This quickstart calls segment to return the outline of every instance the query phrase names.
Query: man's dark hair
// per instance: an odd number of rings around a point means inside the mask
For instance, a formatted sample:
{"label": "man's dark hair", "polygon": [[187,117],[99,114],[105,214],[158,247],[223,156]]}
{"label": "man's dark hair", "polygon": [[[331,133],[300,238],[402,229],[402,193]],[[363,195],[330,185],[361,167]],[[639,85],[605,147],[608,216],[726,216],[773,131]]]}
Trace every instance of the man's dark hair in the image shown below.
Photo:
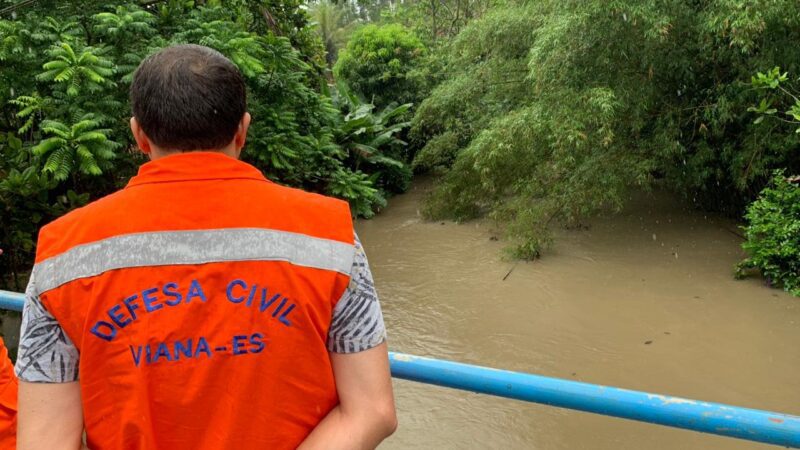
{"label": "man's dark hair", "polygon": [[238,69],[231,61],[215,50],[197,45],[176,45],[164,49],[145,59],[135,72],[130,90],[130,96],[133,114],[141,127],[153,143],[167,150],[188,150],[219,149],[230,143],[236,133],[238,125],[246,109],[246,91],[244,81]]}

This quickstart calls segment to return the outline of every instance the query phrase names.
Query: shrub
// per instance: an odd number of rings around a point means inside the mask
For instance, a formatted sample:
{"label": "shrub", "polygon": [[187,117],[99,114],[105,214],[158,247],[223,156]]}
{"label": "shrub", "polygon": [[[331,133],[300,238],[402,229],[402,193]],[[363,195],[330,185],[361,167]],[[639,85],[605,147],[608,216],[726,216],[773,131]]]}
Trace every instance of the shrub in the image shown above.
{"label": "shrub", "polygon": [[404,161],[408,160],[406,152],[407,143],[399,137],[410,123],[403,120],[412,104],[397,105],[392,102],[381,111],[375,111],[374,105],[367,103],[349,90],[341,82],[332,89],[334,105],[342,112],[342,121],[338,123],[334,134],[336,142],[347,154],[346,160],[351,167],[363,170],[374,175],[375,185],[382,191],[382,195],[401,193],[407,191],[412,175],[411,168]]}
{"label": "shrub", "polygon": [[367,25],[354,32],[345,49],[340,52],[338,61],[334,67],[334,73],[339,80],[343,81],[352,89],[380,109],[392,102],[405,103],[415,103],[423,91],[424,80],[417,68],[420,58],[428,52],[421,40],[408,29],[397,24],[383,26]]}
{"label": "shrub", "polygon": [[454,131],[447,131],[432,138],[421,151],[416,154],[413,163],[413,168],[420,172],[428,171],[443,167],[449,167],[455,159],[457,153],[459,148],[458,137]]}
{"label": "shrub", "polygon": [[761,193],[758,199],[747,208],[746,218],[748,223],[745,229],[747,241],[741,245],[750,256],[737,266],[737,275],[742,276],[747,269],[758,269],[769,283],[780,287],[796,296],[800,296],[800,186],[798,178],[787,178],[782,171],[776,171],[770,183]]}

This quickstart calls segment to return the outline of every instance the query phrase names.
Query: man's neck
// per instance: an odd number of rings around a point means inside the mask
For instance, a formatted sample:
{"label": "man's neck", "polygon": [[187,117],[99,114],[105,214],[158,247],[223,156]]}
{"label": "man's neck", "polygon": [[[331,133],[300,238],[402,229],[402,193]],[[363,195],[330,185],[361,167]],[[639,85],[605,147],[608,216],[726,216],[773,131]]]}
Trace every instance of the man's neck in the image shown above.
{"label": "man's neck", "polygon": [[236,149],[233,145],[229,145],[221,149],[209,149],[187,150],[166,150],[153,148],[149,155],[151,160],[156,160],[164,157],[182,153],[199,152],[213,152],[220,153],[235,159],[239,159],[241,151]]}

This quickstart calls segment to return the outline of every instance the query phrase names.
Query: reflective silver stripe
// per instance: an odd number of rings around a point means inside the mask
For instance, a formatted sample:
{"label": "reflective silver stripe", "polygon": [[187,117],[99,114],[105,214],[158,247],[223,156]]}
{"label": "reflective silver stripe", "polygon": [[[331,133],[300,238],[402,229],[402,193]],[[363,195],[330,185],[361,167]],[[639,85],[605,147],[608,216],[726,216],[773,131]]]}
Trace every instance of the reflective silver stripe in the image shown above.
{"label": "reflective silver stripe", "polygon": [[35,265],[34,270],[39,294],[77,279],[98,275],[110,270],[135,267],[198,264],[231,261],[285,261],[295,265],[334,271],[349,275],[354,255],[354,246],[348,243],[277,230],[249,228],[228,228],[207,230],[150,232],[117,236],[74,247],[63,253],[45,260]]}

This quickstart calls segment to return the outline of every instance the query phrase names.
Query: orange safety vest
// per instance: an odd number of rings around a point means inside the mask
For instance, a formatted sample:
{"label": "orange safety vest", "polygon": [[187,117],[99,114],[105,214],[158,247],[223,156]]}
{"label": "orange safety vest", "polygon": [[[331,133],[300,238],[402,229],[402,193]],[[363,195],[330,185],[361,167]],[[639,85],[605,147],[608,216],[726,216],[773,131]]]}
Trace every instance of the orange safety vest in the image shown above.
{"label": "orange safety vest", "polygon": [[79,374],[88,446],[93,449],[209,449],[295,449],[338,402],[326,341],[334,306],[347,287],[354,254],[354,233],[348,205],[342,201],[277,185],[266,180],[256,168],[216,152],[187,152],[146,163],[124,189],[70,213],[41,229],[34,272],[35,288],[43,304],[59,322],[80,353]]}
{"label": "orange safety vest", "polygon": [[7,349],[2,338],[0,338],[0,450],[12,450],[16,448],[17,401],[18,382],[13,369],[13,366],[9,358]]}

